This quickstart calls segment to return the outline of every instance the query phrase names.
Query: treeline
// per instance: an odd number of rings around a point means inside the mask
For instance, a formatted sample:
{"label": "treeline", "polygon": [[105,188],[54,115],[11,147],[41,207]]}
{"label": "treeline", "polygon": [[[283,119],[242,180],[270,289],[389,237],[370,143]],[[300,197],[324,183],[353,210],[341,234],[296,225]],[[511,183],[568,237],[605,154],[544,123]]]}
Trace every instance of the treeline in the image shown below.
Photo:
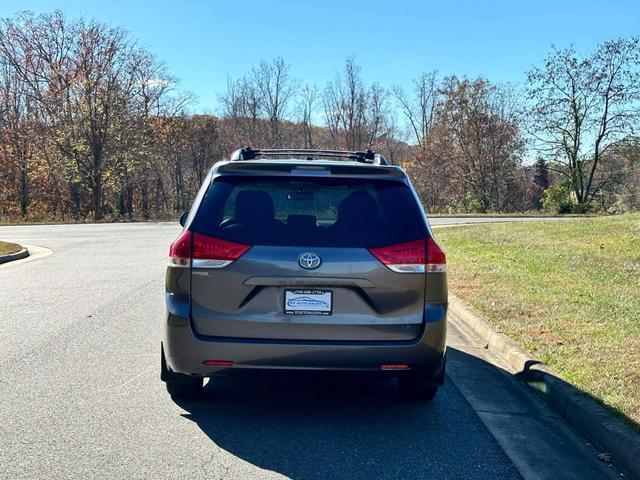
{"label": "treeline", "polygon": [[639,124],[640,63],[638,39],[621,39],[601,44],[594,53],[581,57],[572,49],[552,51],[542,67],[531,70],[526,87],[495,84],[483,78],[440,77],[429,71],[415,79],[411,90],[366,83],[352,57],[326,86],[309,85],[294,77],[283,58],[262,62],[249,71],[228,77],[226,90],[219,93],[220,110],[216,116],[189,113],[194,98],[182,91],[166,66],[122,30],[92,21],[65,19],[60,12],[36,16],[27,12],[0,21],[0,218],[40,220],[166,218],[188,208],[209,167],[239,146],[323,148],[358,150],[373,148],[408,170],[429,212],[504,212],[542,209],[581,212],[597,209],[627,210],[640,208],[640,143],[635,133]]}

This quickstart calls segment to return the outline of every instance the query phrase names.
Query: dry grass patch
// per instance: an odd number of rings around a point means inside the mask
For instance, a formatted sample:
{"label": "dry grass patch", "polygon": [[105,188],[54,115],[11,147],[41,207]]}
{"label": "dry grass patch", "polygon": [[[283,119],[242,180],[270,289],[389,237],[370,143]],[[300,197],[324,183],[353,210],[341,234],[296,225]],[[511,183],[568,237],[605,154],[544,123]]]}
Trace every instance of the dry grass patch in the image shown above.
{"label": "dry grass patch", "polygon": [[19,252],[22,248],[20,245],[13,243],[6,242],[0,241],[0,255],[12,254],[13,253]]}

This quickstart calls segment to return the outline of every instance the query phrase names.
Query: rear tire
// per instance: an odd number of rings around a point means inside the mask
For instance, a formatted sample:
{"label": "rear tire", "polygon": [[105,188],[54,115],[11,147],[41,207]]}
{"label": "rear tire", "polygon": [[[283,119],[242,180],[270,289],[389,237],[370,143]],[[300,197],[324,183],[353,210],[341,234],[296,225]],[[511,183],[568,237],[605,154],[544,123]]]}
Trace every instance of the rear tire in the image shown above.
{"label": "rear tire", "polygon": [[398,378],[399,387],[402,398],[409,400],[412,400],[424,402],[429,402],[433,400],[438,391],[439,385],[435,384],[421,382],[414,377],[408,376],[404,377]]}
{"label": "rear tire", "polygon": [[161,380],[165,382],[167,391],[172,398],[173,399],[192,399],[197,397],[201,394],[203,387],[203,379],[199,377],[194,377],[174,372],[169,371],[164,354],[163,346],[161,344]]}
{"label": "rear tire", "polygon": [[202,378],[195,378],[187,377],[189,381],[174,382],[168,381],[166,384],[167,391],[172,399],[195,399],[202,393]]}

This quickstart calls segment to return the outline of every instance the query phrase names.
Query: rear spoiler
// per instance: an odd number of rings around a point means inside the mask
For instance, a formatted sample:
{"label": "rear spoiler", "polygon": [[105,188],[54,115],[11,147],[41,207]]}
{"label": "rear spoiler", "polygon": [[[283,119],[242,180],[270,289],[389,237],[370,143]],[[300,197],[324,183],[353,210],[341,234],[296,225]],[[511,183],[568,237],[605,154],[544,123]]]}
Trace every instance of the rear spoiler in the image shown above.
{"label": "rear spoiler", "polygon": [[243,161],[232,161],[220,162],[214,165],[214,172],[229,174],[281,175],[304,176],[326,176],[384,178],[406,179],[405,173],[401,168],[396,166],[347,163],[343,163],[332,161],[315,161],[311,163],[304,160],[245,160]]}

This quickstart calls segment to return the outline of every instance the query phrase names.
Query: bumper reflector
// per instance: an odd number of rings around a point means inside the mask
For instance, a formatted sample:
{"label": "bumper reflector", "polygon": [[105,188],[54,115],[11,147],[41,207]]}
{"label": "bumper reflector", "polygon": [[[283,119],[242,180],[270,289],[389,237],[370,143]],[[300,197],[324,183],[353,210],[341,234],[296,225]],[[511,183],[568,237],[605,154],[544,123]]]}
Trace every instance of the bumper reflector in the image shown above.
{"label": "bumper reflector", "polygon": [[381,370],[410,370],[409,366],[405,364],[384,364],[380,366]]}
{"label": "bumper reflector", "polygon": [[232,366],[234,362],[233,361],[215,360],[206,360],[202,362],[203,365],[212,366],[223,366],[228,367]]}

